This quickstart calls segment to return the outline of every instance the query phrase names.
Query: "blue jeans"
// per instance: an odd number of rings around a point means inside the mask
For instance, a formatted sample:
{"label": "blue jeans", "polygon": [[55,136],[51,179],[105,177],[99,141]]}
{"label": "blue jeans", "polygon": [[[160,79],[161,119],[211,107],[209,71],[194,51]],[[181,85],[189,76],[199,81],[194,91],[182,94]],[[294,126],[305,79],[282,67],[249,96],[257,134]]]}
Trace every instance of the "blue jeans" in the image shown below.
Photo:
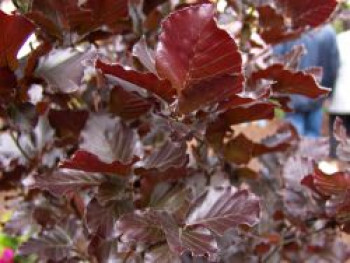
{"label": "blue jeans", "polygon": [[323,111],[322,106],[320,106],[310,111],[302,112],[298,112],[298,111],[291,113],[287,113],[286,118],[289,121],[294,125],[297,130],[299,134],[304,136],[309,137],[315,138],[320,137],[321,133],[322,125]]}

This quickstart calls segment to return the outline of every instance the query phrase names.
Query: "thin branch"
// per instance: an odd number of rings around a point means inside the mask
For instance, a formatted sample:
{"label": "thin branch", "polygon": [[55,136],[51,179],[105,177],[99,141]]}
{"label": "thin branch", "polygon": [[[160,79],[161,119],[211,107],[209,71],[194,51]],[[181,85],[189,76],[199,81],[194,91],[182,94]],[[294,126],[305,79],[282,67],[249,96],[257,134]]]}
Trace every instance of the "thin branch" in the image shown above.
{"label": "thin branch", "polygon": [[9,135],[10,133],[10,136],[16,145],[18,149],[25,158],[27,161],[31,162],[32,160],[30,156],[28,154],[23,148],[20,144],[18,138],[19,137],[16,137],[13,130],[10,130]]}

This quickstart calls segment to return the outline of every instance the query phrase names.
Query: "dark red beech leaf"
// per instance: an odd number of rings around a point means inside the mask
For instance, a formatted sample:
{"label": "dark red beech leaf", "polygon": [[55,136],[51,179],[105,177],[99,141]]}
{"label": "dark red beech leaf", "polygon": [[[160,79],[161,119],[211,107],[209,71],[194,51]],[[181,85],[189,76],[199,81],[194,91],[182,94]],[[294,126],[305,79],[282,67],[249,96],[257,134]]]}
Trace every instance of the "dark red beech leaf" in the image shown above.
{"label": "dark red beech leaf", "polygon": [[175,220],[169,213],[160,211],[155,211],[159,219],[160,224],[165,234],[169,248],[174,253],[181,255],[184,253],[189,251],[194,257],[209,257],[209,259],[213,259],[215,255],[218,250],[218,245],[213,235],[207,229],[199,227],[193,228],[183,228],[179,227]]}
{"label": "dark red beech leaf", "polygon": [[52,50],[52,46],[51,43],[47,42],[44,42],[28,55],[28,59],[24,70],[25,74],[25,77],[29,78],[33,76],[31,75],[34,75],[35,70],[39,63],[40,58],[46,55]]}
{"label": "dark red beech leaf", "polygon": [[50,109],[48,116],[49,122],[51,126],[56,130],[56,134],[60,137],[69,137],[78,138],[81,131],[84,127],[89,115],[88,111],[82,110],[62,110]]}
{"label": "dark red beech leaf", "polygon": [[71,49],[54,49],[41,60],[38,67],[35,72],[36,75],[46,80],[53,92],[62,93],[72,93],[81,90],[81,84],[85,69],[84,62],[94,59],[97,53],[92,49],[82,52]]}
{"label": "dark red beech leaf", "polygon": [[257,10],[259,14],[259,32],[262,38],[266,43],[271,44],[276,44],[285,41],[291,40],[298,37],[302,33],[302,29],[296,30],[288,30],[288,28],[285,24],[285,20],[283,14],[280,13],[274,8],[270,5],[265,5],[263,6],[258,6]]}
{"label": "dark red beech leaf", "polygon": [[166,0],[147,0],[143,1],[143,11],[145,15],[147,15],[153,10],[160,5],[168,1]]}
{"label": "dark red beech leaf", "polygon": [[90,174],[75,172],[65,172],[56,172],[50,175],[42,175],[35,177],[35,183],[31,187],[49,191],[56,196],[60,196],[74,192],[80,191],[80,190],[88,188],[95,187],[101,184],[106,181],[106,178],[100,175],[96,174]]}
{"label": "dark red beech leaf", "polygon": [[265,119],[272,119],[274,116],[274,111],[275,107],[273,104],[266,102],[256,102],[251,104],[243,105],[238,107],[232,108],[219,115],[217,119],[223,119],[226,124],[232,126],[230,125],[235,125],[248,122]]}
{"label": "dark red beech leaf", "polygon": [[232,132],[230,126],[242,123],[254,121],[264,119],[272,119],[275,114],[275,105],[271,103],[267,102],[257,102],[232,108],[222,113],[213,121],[208,125],[206,132],[206,138],[213,147],[218,149],[222,145],[225,134],[228,130]]}
{"label": "dark red beech leaf", "polygon": [[[82,11],[89,10],[92,14],[93,25],[89,25],[91,31],[104,25],[108,27],[112,31],[118,32],[122,29],[126,19],[127,19],[129,14],[128,11],[128,0],[87,0],[81,7]],[[73,14],[69,17],[72,19],[76,19]],[[86,31],[82,33],[87,33]]]}
{"label": "dark red beech leaf", "polygon": [[312,174],[309,174],[302,179],[300,183],[308,188],[314,193],[321,197],[322,199],[327,200],[331,197],[328,195],[326,195],[320,192],[315,185],[314,180],[314,178]]}
{"label": "dark red beech leaf", "polygon": [[0,25],[1,29],[0,42],[0,68],[8,67],[9,69],[14,70],[18,67],[18,62],[16,57],[19,50],[26,40],[35,29],[32,23],[22,16],[16,15],[8,15],[0,10]]}
{"label": "dark red beech leaf", "polygon": [[133,213],[127,214],[122,216],[118,221],[116,225],[116,229],[117,233],[122,233],[122,242],[140,242],[148,244],[156,243],[160,241],[165,239],[164,234],[162,231],[160,222],[157,214],[148,211],[144,212],[140,211],[136,211]]}
{"label": "dark red beech leaf", "polygon": [[304,1],[288,0],[277,0],[277,4],[281,7],[283,13],[286,14],[291,21],[294,28],[303,28],[309,26],[314,28],[319,26],[327,21],[336,8],[338,3],[336,0],[308,0]]}
{"label": "dark red beech leaf", "polygon": [[150,169],[154,168],[160,171],[164,171],[172,167],[176,168],[184,166],[188,161],[188,157],[186,153],[187,149],[187,145],[184,143],[176,143],[168,140],[158,149],[154,150],[154,152],[146,158],[141,166],[145,169]]}
{"label": "dark red beech leaf", "polygon": [[302,28],[294,31],[289,31],[291,32],[286,31],[281,28],[271,28],[271,29],[260,32],[260,35],[261,37],[266,43],[274,45],[282,42],[289,41],[293,40],[299,37],[303,32]]}
{"label": "dark red beech leaf", "polygon": [[118,254],[118,239],[116,238],[109,239],[107,240],[97,235],[91,237],[90,242],[88,248],[89,255],[92,255],[97,258],[97,262],[111,262],[115,261],[116,258],[120,258]]}
{"label": "dark red beech leaf", "polygon": [[141,40],[134,45],[132,54],[138,59],[147,70],[157,76],[157,72],[155,66],[155,51],[151,49],[147,46],[147,43],[145,37],[142,37]]}
{"label": "dark red beech leaf", "polygon": [[144,73],[131,69],[127,69],[119,64],[109,64],[102,61],[98,59],[95,64],[96,68],[101,70],[103,74],[107,74],[115,77],[135,85],[140,88],[148,91],[158,96],[168,102],[173,102],[175,94],[175,90],[171,88],[170,83],[165,80],[160,80],[157,76],[152,73]]}
{"label": "dark red beech leaf", "polygon": [[345,193],[350,187],[350,174],[346,172],[337,172],[333,174],[329,175],[328,175],[324,173],[317,167],[315,167],[312,175],[314,187],[322,194],[326,196],[339,195],[341,195]]}
{"label": "dark red beech leaf", "polygon": [[55,228],[47,232],[42,233],[39,237],[32,237],[21,245],[18,250],[18,254],[28,256],[32,254],[36,254],[43,260],[47,259],[48,260],[60,261],[65,260],[71,255],[71,248],[74,244],[74,241],[70,235],[63,229],[57,226]]}
{"label": "dark red beech leaf", "polygon": [[115,86],[112,90],[110,94],[109,107],[109,111],[114,114],[121,117],[121,118],[126,120],[138,118],[147,113],[151,108],[152,104],[141,96],[135,92],[130,92],[119,86]]}
{"label": "dark red beech leaf", "polygon": [[177,215],[181,215],[187,212],[190,202],[192,195],[190,188],[184,186],[180,184],[175,185],[168,183],[159,183],[154,189],[150,198],[149,205],[147,206],[160,210],[165,209],[169,212]]}
{"label": "dark red beech leaf", "polygon": [[188,7],[172,13],[162,24],[162,30],[156,52],[156,68],[160,77],[167,79],[171,82],[172,86],[178,93],[179,105],[179,109],[181,113],[188,113],[201,107],[218,102],[234,94],[241,92],[243,87],[242,64],[242,59],[235,42],[227,32],[219,28],[214,20],[215,14],[215,5],[203,4]]}
{"label": "dark red beech leaf", "polygon": [[103,206],[104,206],[111,202],[121,200],[125,200],[132,197],[130,197],[130,192],[127,191],[127,187],[129,183],[128,179],[121,178],[118,176],[111,175],[109,176],[108,176],[106,181],[99,185],[97,193],[95,197],[99,203]]}
{"label": "dark red beech leaf", "polygon": [[243,134],[240,134],[234,138],[230,140],[224,145],[223,152],[225,159],[231,162],[238,164],[247,164],[252,158],[260,156],[268,153],[279,152],[284,151],[290,147],[290,144],[284,140],[280,142],[274,144],[260,143],[256,143],[249,139]]}
{"label": "dark red beech leaf", "polygon": [[14,96],[14,93],[17,86],[17,80],[16,76],[13,71],[12,71],[7,67],[1,67],[0,70],[0,103],[7,102]]}
{"label": "dark red beech leaf", "polygon": [[97,156],[100,161],[111,164],[116,161],[125,165],[130,165],[135,159],[135,146],[137,141],[136,132],[131,129],[123,122],[117,118],[113,118],[105,114],[95,114],[90,116],[81,134],[83,141],[81,145],[81,149]]}
{"label": "dark red beech leaf", "polygon": [[145,259],[144,257],[145,263],[163,262],[161,263],[180,263],[182,262],[178,256],[178,255],[174,253],[170,250],[168,245],[163,245],[161,246],[153,248],[155,249],[149,250],[145,255]]}
{"label": "dark red beech leaf", "polygon": [[70,159],[62,161],[59,166],[61,168],[65,168],[87,172],[106,173],[111,173],[121,175],[126,175],[130,174],[132,166],[135,162],[139,160],[136,156],[129,164],[124,164],[118,161],[115,161],[111,163],[102,162],[97,156],[93,154],[83,150],[77,150]]}
{"label": "dark red beech leaf", "polygon": [[109,239],[115,235],[115,225],[117,221],[120,216],[129,212],[132,210],[132,204],[131,200],[121,200],[110,202],[104,205],[104,206],[99,203],[96,199],[92,199],[89,203],[86,208],[85,217],[86,223],[90,232],[103,238]]}
{"label": "dark red beech leaf", "polygon": [[[36,25],[40,28],[40,33],[44,34],[46,39],[54,40],[58,40],[61,44],[63,41],[63,34],[62,29],[58,23],[59,23],[57,17],[56,18],[56,19],[51,18],[49,16],[44,10],[40,11],[36,10],[33,10],[25,14],[25,17],[30,20]],[[44,1],[41,1],[42,4]],[[45,1],[45,2],[49,2],[50,1]],[[51,9],[54,10],[54,8]],[[32,1],[35,2],[37,1]]]}
{"label": "dark red beech leaf", "polygon": [[275,64],[265,69],[253,73],[251,78],[256,81],[262,80],[262,79],[274,81],[275,83],[272,84],[272,88],[274,92],[278,93],[289,94],[297,94],[306,96],[310,98],[317,98],[321,96],[325,95],[329,93],[329,89],[319,86],[315,79],[313,75],[304,73],[303,71],[292,71],[284,68],[284,65],[280,64]]}
{"label": "dark red beech leaf", "polygon": [[220,188],[212,188],[208,190],[195,201],[189,211],[186,221],[186,227],[195,226],[202,226],[222,236],[226,230],[242,225],[247,225],[252,226],[258,223],[260,215],[260,207],[258,198],[246,190],[237,190],[232,187],[224,187]]}
{"label": "dark red beech leaf", "polygon": [[284,22],[284,18],[282,14],[278,13],[277,10],[270,5],[262,5],[264,6],[259,6],[258,5],[257,10],[259,14],[259,25],[265,30],[269,30],[269,29],[283,26]]}
{"label": "dark red beech leaf", "polygon": [[121,32],[129,28],[127,21],[128,15],[128,0],[104,0],[100,1],[92,0],[84,1],[81,6],[77,0],[64,0],[60,1],[50,0],[34,0],[31,4],[30,12],[25,15],[40,27],[41,31],[45,33],[50,38],[54,40],[59,40],[61,44],[72,39],[64,39],[66,35],[75,36],[71,33],[76,33],[81,36],[85,36],[98,30],[103,27],[107,27],[107,29],[117,33]]}

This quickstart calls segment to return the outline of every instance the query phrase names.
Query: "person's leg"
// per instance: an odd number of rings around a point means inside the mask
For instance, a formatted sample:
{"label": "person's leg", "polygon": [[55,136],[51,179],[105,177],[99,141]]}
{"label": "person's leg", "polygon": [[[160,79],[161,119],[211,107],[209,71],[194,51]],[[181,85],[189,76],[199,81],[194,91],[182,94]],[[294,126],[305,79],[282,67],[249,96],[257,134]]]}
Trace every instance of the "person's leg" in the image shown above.
{"label": "person's leg", "polygon": [[322,123],[323,115],[323,110],[321,106],[320,106],[311,111],[308,112],[306,116],[305,131],[305,136],[313,138],[316,138],[321,136]]}
{"label": "person's leg", "polygon": [[296,129],[299,135],[304,135],[305,133],[305,117],[303,112],[294,112],[292,113],[287,113],[286,116],[286,120],[288,120]]}

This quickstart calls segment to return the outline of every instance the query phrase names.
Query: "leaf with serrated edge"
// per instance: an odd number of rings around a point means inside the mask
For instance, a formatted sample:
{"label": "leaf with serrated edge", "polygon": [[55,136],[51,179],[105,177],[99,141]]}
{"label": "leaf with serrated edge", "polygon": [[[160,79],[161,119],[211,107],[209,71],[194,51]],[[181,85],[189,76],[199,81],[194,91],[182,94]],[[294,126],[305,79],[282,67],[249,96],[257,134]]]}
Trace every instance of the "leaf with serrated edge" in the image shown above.
{"label": "leaf with serrated edge", "polygon": [[179,96],[179,110],[183,113],[188,113],[206,105],[218,102],[234,94],[241,92],[243,79],[242,74],[242,59],[235,42],[227,32],[219,28],[214,20],[215,12],[215,5],[203,4],[189,7],[173,13],[162,23],[162,31],[156,51],[156,68],[159,76],[169,80]]}
{"label": "leaf with serrated edge", "polygon": [[186,227],[195,226],[201,226],[207,228],[220,235],[223,235],[226,230],[244,224],[251,226],[255,225],[259,220],[260,209],[259,204],[259,200],[252,194],[251,194],[246,190],[241,190],[237,191],[232,187],[227,187],[225,188],[212,188],[207,191],[193,203],[192,207],[191,207],[186,220]]}
{"label": "leaf with serrated edge", "polygon": [[80,148],[96,155],[102,162],[108,163],[112,163],[116,161],[120,162],[122,164],[130,164],[134,158],[134,151],[136,143],[136,133],[132,130],[124,123],[117,118],[113,118],[107,115],[91,115],[86,124],[86,125],[81,134],[83,141]]}

